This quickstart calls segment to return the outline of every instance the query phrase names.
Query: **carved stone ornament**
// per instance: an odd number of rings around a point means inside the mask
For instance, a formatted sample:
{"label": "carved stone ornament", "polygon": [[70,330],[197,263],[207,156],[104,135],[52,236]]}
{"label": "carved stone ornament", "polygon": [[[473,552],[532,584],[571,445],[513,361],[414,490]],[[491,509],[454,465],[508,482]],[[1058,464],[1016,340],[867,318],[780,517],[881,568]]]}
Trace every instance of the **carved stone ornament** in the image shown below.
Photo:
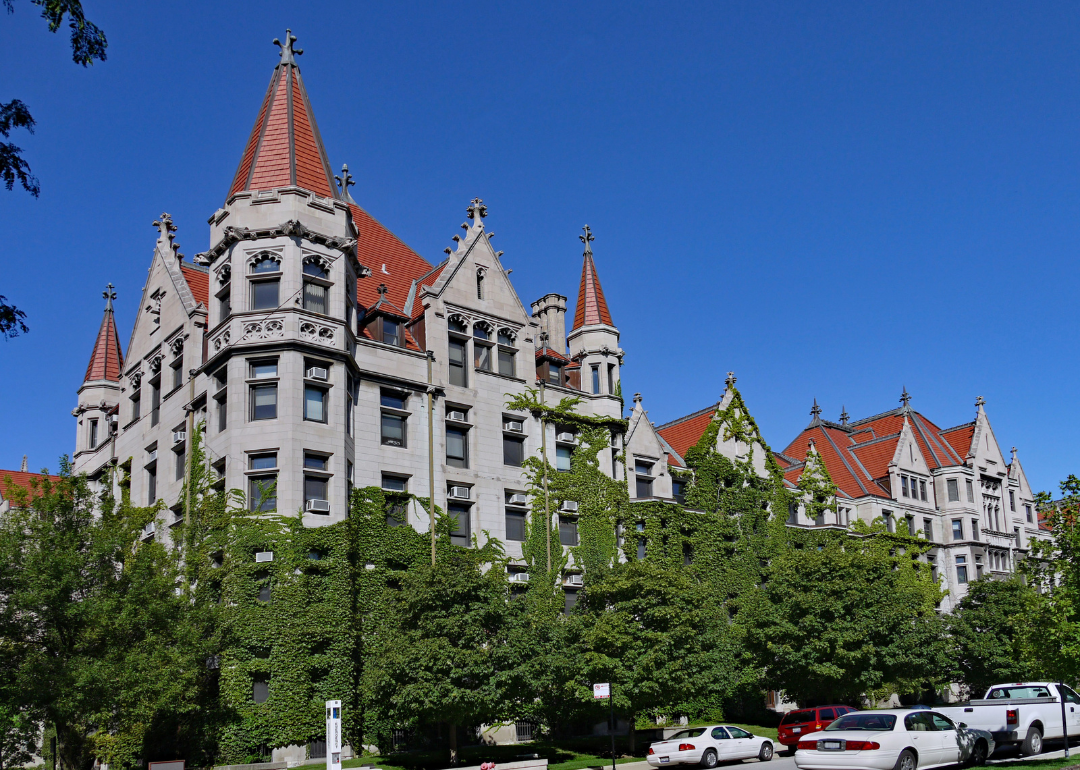
{"label": "carved stone ornament", "polygon": [[452,313],[447,318],[447,323],[457,323],[462,325],[468,330],[471,324],[470,320],[462,315],[457,313]]}
{"label": "carved stone ornament", "polygon": [[248,322],[244,324],[243,331],[242,341],[263,340],[283,337],[283,321],[280,319],[267,319],[262,321]]}
{"label": "carved stone ornament", "polygon": [[260,251],[248,256],[246,261],[249,272],[255,264],[265,259],[269,259],[277,263],[280,269],[282,258],[282,254],[274,251]]}
{"label": "carved stone ornament", "polygon": [[160,372],[163,358],[162,354],[158,353],[149,359],[149,366],[151,373],[156,374]]}
{"label": "carved stone ornament", "polygon": [[129,385],[132,390],[138,390],[141,386],[141,382],[143,375],[141,371],[136,371],[129,376]]}
{"label": "carved stone ornament", "polygon": [[478,320],[473,323],[474,329],[478,328],[483,330],[487,332],[490,337],[494,332],[494,328],[491,323],[485,320]]}
{"label": "carved stone ornament", "polygon": [[498,330],[498,334],[507,336],[512,342],[516,342],[517,334],[515,330],[505,327],[503,327]]}
{"label": "carved stone ornament", "polygon": [[185,341],[187,335],[181,334],[169,343],[170,350],[173,356],[176,357],[182,355]]}
{"label": "carved stone ornament", "polygon": [[212,341],[212,345],[215,352],[219,351],[224,347],[229,345],[231,337],[230,329],[226,328],[222,332],[215,336]]}
{"label": "carved stone ornament", "polygon": [[[206,252],[196,255],[194,261],[201,265],[209,265],[231,246],[242,241],[266,239],[285,236],[302,238],[314,243],[327,246],[340,251],[356,259],[356,239],[331,236],[314,231],[296,220],[290,220],[279,225],[269,228],[252,229],[243,227],[227,226],[224,230],[221,240]],[[362,278],[370,274],[370,270],[361,266]]]}
{"label": "carved stone ornament", "polygon": [[308,253],[303,256],[302,263],[304,265],[313,264],[317,265],[326,272],[329,272],[334,260],[323,255],[310,253]]}
{"label": "carved stone ornament", "polygon": [[335,340],[335,330],[333,327],[314,323],[309,321],[305,321],[300,324],[299,330],[301,339],[312,342],[325,345],[333,345]]}
{"label": "carved stone ornament", "polygon": [[226,263],[217,271],[217,281],[219,286],[223,286],[231,281],[231,264]]}

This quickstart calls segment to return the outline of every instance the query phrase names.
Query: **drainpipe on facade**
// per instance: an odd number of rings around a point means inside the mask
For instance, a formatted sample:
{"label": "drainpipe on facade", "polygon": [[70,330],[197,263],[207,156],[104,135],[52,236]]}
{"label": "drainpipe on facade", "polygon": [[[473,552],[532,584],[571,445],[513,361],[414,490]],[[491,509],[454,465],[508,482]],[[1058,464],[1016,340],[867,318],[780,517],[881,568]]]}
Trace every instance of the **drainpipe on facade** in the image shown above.
{"label": "drainpipe on facade", "polygon": [[[547,557],[547,571],[550,578],[551,566],[551,523],[547,468],[548,464],[548,457],[546,447],[546,424],[542,410],[540,420],[542,436],[543,482],[545,514],[546,547]],[[545,403],[545,381],[540,379],[540,401],[542,408]]]}
{"label": "drainpipe on facade", "polygon": [[190,524],[192,471],[192,459],[194,444],[193,430],[194,426],[194,408],[193,404],[195,383],[195,369],[189,369],[188,404],[185,409],[186,413],[185,482],[184,520],[186,529]]}
{"label": "drainpipe on facade", "polygon": [[433,434],[433,365],[434,355],[433,351],[427,350],[427,383],[428,442],[429,486],[429,510],[431,541],[431,561],[433,567],[436,562],[435,496],[434,459]]}

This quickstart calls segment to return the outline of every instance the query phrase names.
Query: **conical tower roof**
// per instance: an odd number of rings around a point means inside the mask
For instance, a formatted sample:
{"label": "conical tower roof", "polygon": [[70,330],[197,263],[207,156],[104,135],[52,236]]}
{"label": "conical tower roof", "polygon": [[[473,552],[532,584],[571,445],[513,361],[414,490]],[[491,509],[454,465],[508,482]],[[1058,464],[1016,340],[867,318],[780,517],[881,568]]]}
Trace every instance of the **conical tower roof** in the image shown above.
{"label": "conical tower roof", "polygon": [[103,318],[87,370],[84,382],[103,381],[119,382],[123,366],[123,356],[115,323],[112,301],[116,296],[110,283],[103,295],[106,299],[106,306]]}
{"label": "conical tower roof", "polygon": [[590,243],[594,239],[587,224],[583,229],[586,234],[579,236],[585,245],[583,268],[572,331],[587,325],[602,325],[614,326],[595,266]]}
{"label": "conical tower roof", "polygon": [[269,190],[289,186],[299,186],[323,197],[340,198],[295,57],[303,52],[292,47],[296,39],[288,30],[285,42],[274,41],[281,49],[281,60],[276,66],[253,129],[227,197],[241,191]]}

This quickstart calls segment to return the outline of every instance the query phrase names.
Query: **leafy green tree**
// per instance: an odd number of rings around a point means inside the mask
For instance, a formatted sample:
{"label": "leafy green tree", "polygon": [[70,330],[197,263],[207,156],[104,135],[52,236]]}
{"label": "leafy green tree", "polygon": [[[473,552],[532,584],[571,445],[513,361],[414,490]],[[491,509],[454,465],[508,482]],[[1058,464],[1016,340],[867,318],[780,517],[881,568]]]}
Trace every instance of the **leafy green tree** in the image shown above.
{"label": "leafy green tree", "polygon": [[748,595],[738,616],[748,647],[764,667],[767,684],[800,702],[854,702],[862,696],[883,697],[891,693],[916,693],[946,680],[948,668],[944,621],[935,609],[942,593],[930,578],[928,567],[915,559],[927,546],[918,539],[886,534],[879,522],[873,529],[856,526],[858,538],[841,532],[790,532],[792,539],[784,553],[773,559],[765,584]]}
{"label": "leafy green tree", "polygon": [[13,703],[13,693],[5,693],[4,702],[0,702],[0,770],[27,765],[36,753],[38,737],[41,731],[41,724],[30,712],[18,709]]}
{"label": "leafy green tree", "polygon": [[960,682],[966,690],[968,697],[980,698],[991,685],[1008,681],[1023,681],[1039,678],[1038,670],[1022,650],[1022,629],[1028,623],[1027,614],[1037,594],[1019,575],[1007,580],[982,579],[969,583],[968,592],[947,620]]}
{"label": "leafy green tree", "polygon": [[[706,685],[705,668],[700,641],[703,611],[706,599],[695,582],[681,569],[672,569],[653,561],[635,559],[615,566],[600,579],[587,587],[580,613],[572,619],[581,626],[578,636],[583,652],[583,683],[590,688],[592,682],[611,682],[616,711],[627,716],[631,724],[636,724],[639,715],[660,711],[689,698],[695,689]],[[634,735],[631,731],[631,753],[634,749]]]}
{"label": "leafy green tree", "polygon": [[404,726],[445,722],[449,728],[451,764],[457,761],[457,728],[501,721],[507,715],[507,688],[512,679],[515,662],[508,641],[510,604],[505,562],[499,543],[490,539],[484,547],[473,549],[454,548],[450,554],[441,554],[434,565],[420,564],[403,573],[399,589],[389,587],[388,607],[368,646],[370,652],[363,676],[373,707],[381,706],[391,719]]}

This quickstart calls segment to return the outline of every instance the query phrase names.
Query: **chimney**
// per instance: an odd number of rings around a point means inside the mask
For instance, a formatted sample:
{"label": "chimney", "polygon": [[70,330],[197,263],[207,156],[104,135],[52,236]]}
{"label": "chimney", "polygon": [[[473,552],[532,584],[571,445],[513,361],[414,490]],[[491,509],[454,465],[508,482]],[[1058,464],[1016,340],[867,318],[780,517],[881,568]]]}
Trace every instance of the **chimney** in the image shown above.
{"label": "chimney", "polygon": [[28,472],[28,456],[24,454],[21,465],[20,470],[22,472]]}
{"label": "chimney", "polygon": [[[546,346],[565,356],[566,350],[566,329],[565,325],[566,305],[566,297],[555,293],[551,293],[532,303],[531,307],[533,316],[538,321],[542,333],[546,333],[547,340]],[[538,338],[536,346],[541,347],[542,343]]]}

